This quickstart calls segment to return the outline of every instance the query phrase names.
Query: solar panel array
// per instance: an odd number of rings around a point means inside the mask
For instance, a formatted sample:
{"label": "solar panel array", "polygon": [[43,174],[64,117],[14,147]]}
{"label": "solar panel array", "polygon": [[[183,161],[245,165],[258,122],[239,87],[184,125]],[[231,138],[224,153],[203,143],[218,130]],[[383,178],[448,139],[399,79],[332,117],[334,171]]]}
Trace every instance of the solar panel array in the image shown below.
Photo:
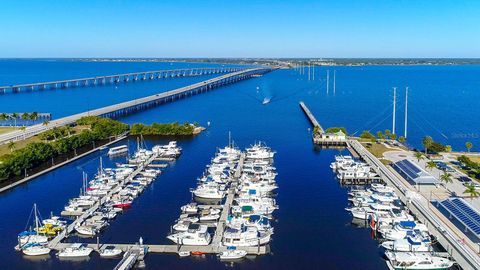
{"label": "solar panel array", "polygon": [[450,198],[439,203],[459,221],[467,227],[470,231],[476,235],[480,235],[480,214],[476,211],[467,203],[463,199],[457,198]]}
{"label": "solar panel array", "polygon": [[416,179],[421,171],[418,167],[411,163],[409,160],[405,159],[406,160],[402,160],[395,163],[395,166],[398,168],[410,178],[411,180]]}

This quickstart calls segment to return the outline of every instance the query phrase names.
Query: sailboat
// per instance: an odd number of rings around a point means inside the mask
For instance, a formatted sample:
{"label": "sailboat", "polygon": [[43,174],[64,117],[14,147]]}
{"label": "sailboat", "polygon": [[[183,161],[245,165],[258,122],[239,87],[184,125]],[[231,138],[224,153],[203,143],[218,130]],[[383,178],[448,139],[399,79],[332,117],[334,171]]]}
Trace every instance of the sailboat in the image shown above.
{"label": "sailboat", "polygon": [[270,103],[270,101],[271,99],[267,97],[266,96],[262,102],[262,105],[266,105],[266,104]]}
{"label": "sailboat", "polygon": [[42,224],[42,223],[39,217],[38,209],[35,203],[32,210],[34,214],[34,218],[35,230],[25,231],[18,235],[18,246],[26,256],[30,256],[47,255],[51,250],[46,246],[48,243],[48,237],[41,235],[37,233]]}

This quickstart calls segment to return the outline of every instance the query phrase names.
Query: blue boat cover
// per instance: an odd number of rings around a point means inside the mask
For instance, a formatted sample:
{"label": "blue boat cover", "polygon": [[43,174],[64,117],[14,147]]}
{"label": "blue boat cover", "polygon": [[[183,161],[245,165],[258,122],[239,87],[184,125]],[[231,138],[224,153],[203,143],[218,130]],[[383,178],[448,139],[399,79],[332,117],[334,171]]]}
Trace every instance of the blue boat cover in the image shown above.
{"label": "blue boat cover", "polygon": [[400,221],[400,223],[399,223],[401,227],[406,228],[414,228],[416,225],[417,224],[413,221]]}

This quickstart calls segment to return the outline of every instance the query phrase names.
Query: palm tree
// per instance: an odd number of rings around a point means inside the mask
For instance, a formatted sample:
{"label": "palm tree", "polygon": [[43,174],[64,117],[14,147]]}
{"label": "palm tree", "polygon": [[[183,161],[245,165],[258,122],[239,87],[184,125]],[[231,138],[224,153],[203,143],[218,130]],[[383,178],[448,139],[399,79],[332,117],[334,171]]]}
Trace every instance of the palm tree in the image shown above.
{"label": "palm tree", "polygon": [[7,114],[5,113],[1,113],[0,116],[0,120],[7,120],[9,118]]}
{"label": "palm tree", "polygon": [[381,132],[383,131],[378,131],[377,134],[376,133],[378,139],[380,140],[384,140],[385,139],[385,135]]}
{"label": "palm tree", "polygon": [[20,129],[23,133],[23,138],[25,141],[25,136],[26,126],[22,126]]}
{"label": "palm tree", "polygon": [[48,126],[49,123],[51,123],[47,120],[44,120],[42,124],[44,126]]}
{"label": "palm tree", "polygon": [[424,157],[423,153],[417,151],[417,152],[414,153],[414,157],[416,158],[419,163],[421,159],[422,160]]}
{"label": "palm tree", "polygon": [[38,112],[32,112],[31,114],[30,112],[29,119],[32,120],[32,124],[37,120],[38,116]]}
{"label": "palm tree", "polygon": [[453,181],[451,178],[451,174],[447,172],[445,172],[440,176],[440,180],[443,182],[445,182],[445,184],[450,183],[454,182]]}
{"label": "palm tree", "polygon": [[22,120],[27,121],[29,118],[30,120],[30,114],[26,112],[22,114],[21,117]]}
{"label": "palm tree", "polygon": [[468,197],[472,200],[480,196],[480,192],[478,191],[477,190],[474,184],[469,184],[471,185],[467,185],[465,191],[462,193],[467,194],[468,194]]}
{"label": "palm tree", "polygon": [[471,148],[473,147],[473,143],[471,142],[466,142],[465,144],[465,148],[466,147],[468,152],[470,152]]}
{"label": "palm tree", "polygon": [[425,148],[425,153],[426,155],[428,151],[428,147],[429,149],[433,143],[433,141],[432,137],[428,136],[425,136],[422,140],[422,144]]}
{"label": "palm tree", "polygon": [[436,163],[432,161],[428,161],[426,165],[426,168],[430,170],[431,170],[436,167]]}
{"label": "palm tree", "polygon": [[14,120],[14,126],[17,127],[17,122],[18,114],[16,113],[12,113],[10,116],[10,118]]}
{"label": "palm tree", "polygon": [[15,149],[16,147],[16,146],[15,142],[11,141],[8,143],[8,147],[12,153]]}

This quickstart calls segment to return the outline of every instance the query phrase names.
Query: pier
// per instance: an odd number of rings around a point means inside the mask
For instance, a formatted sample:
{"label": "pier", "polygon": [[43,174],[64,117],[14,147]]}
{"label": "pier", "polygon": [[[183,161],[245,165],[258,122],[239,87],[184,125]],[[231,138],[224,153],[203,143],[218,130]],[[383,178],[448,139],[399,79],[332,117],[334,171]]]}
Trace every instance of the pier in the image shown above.
{"label": "pier", "polygon": [[[206,246],[192,246],[177,244],[164,245],[148,244],[143,244],[140,246],[150,253],[178,253],[183,251],[194,252],[201,252],[207,254],[217,254],[227,250],[227,247],[222,245],[222,239],[227,219],[236,194],[237,182],[242,173],[243,164],[245,159],[245,155],[243,152],[236,167],[235,173],[232,178],[231,184],[223,207],[220,205],[215,205],[216,208],[223,208],[211,243]],[[139,244],[117,243],[85,243],[84,245],[98,251],[107,246],[112,246],[128,253],[116,267],[124,266],[114,269],[129,269],[128,265],[132,266],[138,259],[140,255],[133,259],[136,256],[128,252],[139,248]],[[75,225],[82,222],[101,205],[101,202],[95,205],[79,217],[55,238],[49,242],[49,247],[53,249],[60,250],[70,247],[71,243],[61,243],[67,237],[69,233],[73,232]],[[257,255],[268,254],[270,250],[268,245],[261,246],[240,247],[240,249],[247,251],[248,254]],[[143,169],[143,165],[134,172],[126,179],[131,179]],[[148,164],[157,159],[154,155],[144,166],[148,168]],[[73,213],[62,212],[62,215],[69,215]],[[126,257],[133,257],[127,261]],[[212,207],[209,205],[203,207]],[[108,197],[109,195],[104,196]]]}
{"label": "pier", "polygon": [[50,121],[47,125],[39,124],[28,127],[24,130],[19,130],[0,135],[0,145],[12,141],[16,141],[31,137],[49,129],[56,127],[75,124],[74,123],[79,119],[85,116],[98,116],[103,117],[116,118],[171,102],[190,96],[210,91],[210,90],[240,81],[251,78],[255,75],[261,75],[272,70],[271,68],[253,68],[234,72],[223,75],[207,80],[173,90],[141,98],[108,106],[101,108],[88,111]]}
{"label": "pier", "polygon": [[398,174],[388,168],[378,159],[372,154],[359,142],[355,140],[348,140],[348,144],[353,150],[357,152],[360,157],[372,167],[383,180],[387,184],[395,188],[396,192],[402,201],[407,207],[420,221],[426,225],[439,242],[463,269],[468,270],[480,269],[480,264],[479,245],[470,241],[468,237],[445,217],[432,203],[421,195],[412,190],[410,186],[405,183]]}
{"label": "pier", "polygon": [[33,83],[4,86],[0,86],[0,94],[15,93],[26,91],[32,91],[56,89],[63,89],[77,87],[85,87],[101,85],[124,83],[140,81],[164,79],[168,78],[187,77],[236,72],[241,70],[244,68],[192,68],[190,69],[181,69],[167,70],[149,71],[129,73],[91,77],[75,79]]}
{"label": "pier", "polygon": [[[83,213],[78,212],[62,211],[61,216],[77,216],[77,218],[48,243],[49,248],[54,249],[61,249],[62,245],[58,245],[74,231],[76,226],[81,224],[103,205],[107,199],[113,195],[116,191],[113,189],[104,196],[91,207]],[[126,183],[130,181],[137,175],[147,166],[154,161],[157,156],[158,155],[154,154],[144,163],[139,165],[137,169],[131,173],[128,177],[121,181],[120,185],[124,185]]]}
{"label": "pier", "polygon": [[346,138],[346,134],[340,131],[335,133],[330,133],[325,131],[320,124],[313,114],[305,104],[304,102],[299,102],[300,106],[303,111],[314,128],[313,130],[312,139],[314,143],[323,146],[346,146],[347,142]]}

